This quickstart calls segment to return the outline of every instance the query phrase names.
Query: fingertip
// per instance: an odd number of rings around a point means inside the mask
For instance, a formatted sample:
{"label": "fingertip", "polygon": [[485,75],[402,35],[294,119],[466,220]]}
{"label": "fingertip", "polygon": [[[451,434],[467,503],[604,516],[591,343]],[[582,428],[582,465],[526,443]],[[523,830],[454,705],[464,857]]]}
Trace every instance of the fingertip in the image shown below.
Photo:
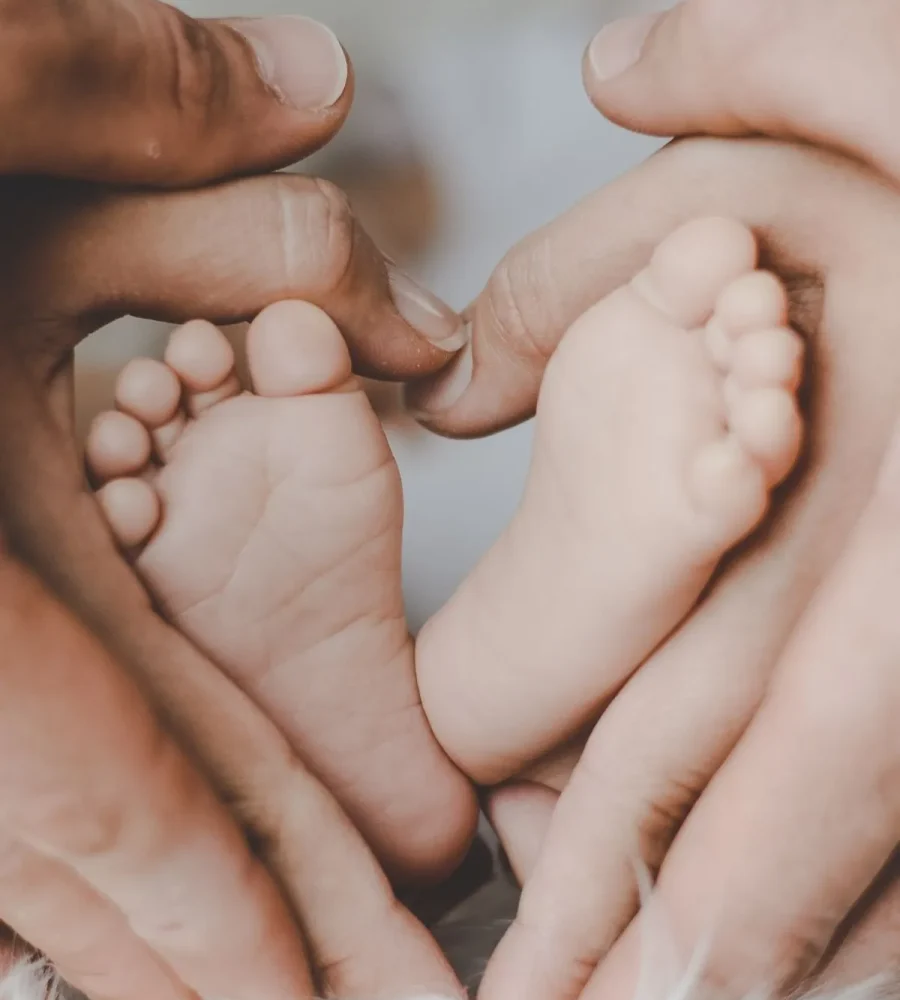
{"label": "fingertip", "polygon": [[558,793],[539,785],[523,782],[515,782],[500,787],[491,793],[486,801],[487,815],[500,841],[513,874],[520,885],[524,884],[534,870],[559,797]]}
{"label": "fingertip", "polygon": [[[606,25],[589,44],[583,63],[583,84],[592,103],[609,121],[633,131],[658,136],[678,136],[690,133],[741,134],[747,129],[736,117],[727,96],[730,81],[725,77],[733,61],[720,56],[737,30],[726,30],[720,22],[741,23],[735,5],[728,0],[718,6],[730,7],[721,18],[711,11],[715,4],[686,0],[665,11],[623,18]],[[710,51],[725,66],[725,72],[710,73]]]}
{"label": "fingertip", "polygon": [[472,382],[474,370],[474,357],[472,345],[470,341],[444,369],[428,379],[411,383],[406,392],[407,407],[412,415],[422,422],[439,424],[465,396]]}
{"label": "fingertip", "polygon": [[652,31],[659,24],[663,16],[660,12],[615,20],[600,30],[587,48],[584,59],[585,81],[596,88],[617,79],[639,62]]}
{"label": "fingertip", "polygon": [[332,30],[314,19],[300,15],[283,15],[273,17],[236,19],[226,23],[246,41],[253,53],[257,71],[264,85],[283,102],[300,111],[316,113],[329,111],[337,105],[345,93],[350,79],[350,66],[347,54]]}

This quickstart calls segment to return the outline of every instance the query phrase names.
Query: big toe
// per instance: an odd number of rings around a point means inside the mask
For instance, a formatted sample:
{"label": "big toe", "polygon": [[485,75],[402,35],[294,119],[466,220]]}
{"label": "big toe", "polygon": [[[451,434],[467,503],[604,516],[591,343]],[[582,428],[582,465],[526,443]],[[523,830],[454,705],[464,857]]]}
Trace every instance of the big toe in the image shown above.
{"label": "big toe", "polygon": [[262,396],[285,397],[324,392],[339,388],[352,377],[352,367],[349,351],[337,326],[323,311],[308,303],[297,301],[284,301],[266,308],[250,326],[247,337],[247,355],[255,392]]}
{"label": "big toe", "polygon": [[700,327],[709,319],[723,290],[732,282],[755,268],[758,254],[756,240],[748,228],[733,219],[712,217],[692,221],[682,226],[658,246],[647,268],[633,280],[637,290],[676,325],[689,329]]}

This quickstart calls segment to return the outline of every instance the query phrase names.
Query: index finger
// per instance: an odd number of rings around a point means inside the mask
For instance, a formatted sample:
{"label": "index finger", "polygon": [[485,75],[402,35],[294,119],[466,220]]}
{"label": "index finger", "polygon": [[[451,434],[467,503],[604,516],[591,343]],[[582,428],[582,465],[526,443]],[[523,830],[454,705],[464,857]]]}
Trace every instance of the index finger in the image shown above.
{"label": "index finger", "polygon": [[[320,307],[341,327],[359,373],[404,379],[440,370],[462,345],[465,331],[458,315],[385,259],[356,221],[346,196],[331,183],[303,176],[282,174],[241,180],[190,192],[124,193],[66,184],[8,182],[0,199],[0,210],[22,238],[3,260],[7,272],[1,278],[8,312],[28,316],[52,314],[93,329],[98,322],[128,313],[177,323],[199,317],[227,324],[251,319],[269,304],[286,299],[302,299]],[[61,334],[63,349],[70,347],[70,330]]]}

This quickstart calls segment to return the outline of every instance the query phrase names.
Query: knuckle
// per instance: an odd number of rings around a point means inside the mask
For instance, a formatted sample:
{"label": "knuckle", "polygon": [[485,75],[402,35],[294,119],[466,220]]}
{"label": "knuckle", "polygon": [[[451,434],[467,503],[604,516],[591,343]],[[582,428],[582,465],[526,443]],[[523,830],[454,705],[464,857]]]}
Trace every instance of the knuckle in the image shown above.
{"label": "knuckle", "polygon": [[[750,4],[736,4],[731,0],[691,0],[683,28],[698,56],[715,75],[710,78],[723,82],[734,81],[736,85],[743,80],[746,68],[757,65],[760,54],[773,52],[773,41],[779,40],[788,11],[780,0],[757,0]],[[740,91],[736,89],[734,95],[739,97]]]}
{"label": "knuckle", "polygon": [[639,818],[637,826],[641,855],[651,872],[658,872],[678,832],[697,798],[697,792],[689,785],[670,780],[664,792],[657,795],[648,795],[641,801]]}
{"label": "knuckle", "polygon": [[[761,927],[737,926],[725,936],[720,935],[716,947],[708,957],[703,972],[704,982],[714,991],[728,993],[745,992],[748,984],[757,985],[763,981],[777,995],[790,995],[796,985],[813,971],[827,950],[834,931],[833,927],[817,929],[811,925],[776,929],[769,920]],[[708,939],[712,928],[696,924],[691,935],[697,941]],[[771,915],[771,902],[761,910],[761,917]]]}
{"label": "knuckle", "polygon": [[586,782],[591,796],[605,798],[603,815],[612,818],[620,828],[635,831],[640,859],[653,874],[658,871],[676,835],[706,782],[701,774],[677,775],[674,767],[658,760],[635,758],[627,769],[622,769],[622,741],[614,735],[610,737],[601,725],[594,733],[578,765],[581,780]]}
{"label": "knuckle", "polygon": [[172,103],[182,117],[186,118],[194,127],[202,129],[209,127],[219,118],[228,100],[228,78],[226,60],[217,39],[207,26],[170,7],[161,7],[161,29],[168,39],[168,50],[171,54],[169,69],[169,90]]}
{"label": "knuckle", "polygon": [[286,856],[286,845],[305,842],[308,814],[306,809],[297,807],[297,802],[306,807],[310,803],[311,783],[309,772],[299,759],[284,745],[275,744],[268,750],[265,760],[254,761],[252,781],[248,772],[226,776],[224,789],[219,792],[223,802],[238,819],[254,854],[267,862],[277,866]]}
{"label": "knuckle", "polygon": [[347,196],[331,182],[281,176],[274,187],[279,216],[279,250],[284,281],[288,288],[302,290],[309,295],[318,296],[338,290],[346,280],[351,268],[354,254],[355,226],[353,214]]}
{"label": "knuckle", "polygon": [[59,47],[53,44],[54,32],[46,30],[35,10],[21,0],[0,0],[0,115],[4,120],[32,107],[36,96],[47,83],[50,67],[61,61],[60,54],[52,51]]}
{"label": "knuckle", "polygon": [[85,788],[78,786],[71,789],[48,789],[40,793],[35,792],[24,806],[28,814],[28,825],[41,839],[54,845],[54,849],[65,855],[83,860],[105,857],[115,852],[122,841],[124,820],[121,808],[114,803],[101,801],[84,794]]}
{"label": "knuckle", "polygon": [[511,353],[535,368],[543,368],[551,357],[556,339],[553,334],[556,325],[548,311],[548,295],[554,286],[546,277],[541,243],[524,253],[519,253],[504,260],[491,277],[486,292],[489,317],[501,342]]}

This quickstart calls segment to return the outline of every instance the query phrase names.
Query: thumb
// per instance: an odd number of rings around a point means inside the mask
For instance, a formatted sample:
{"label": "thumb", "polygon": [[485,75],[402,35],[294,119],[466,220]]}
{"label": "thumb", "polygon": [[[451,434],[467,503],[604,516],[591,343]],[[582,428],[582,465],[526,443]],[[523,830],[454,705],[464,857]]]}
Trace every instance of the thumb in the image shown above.
{"label": "thumb", "polygon": [[668,136],[703,133],[718,135],[762,134],[778,138],[794,138],[836,148],[865,160],[894,177],[900,177],[900,143],[895,120],[900,94],[900,65],[895,57],[900,36],[900,7],[892,0],[731,0],[685,0],[666,13],[627,18],[607,25],[593,41],[585,58],[585,82],[592,101],[607,118],[634,130]]}
{"label": "thumb", "polygon": [[159,0],[86,0],[62,4],[55,0],[14,0],[0,4],[0,130],[6,139],[0,148],[0,173],[36,173],[122,183],[182,186],[236,173],[253,172],[286,165],[327,142],[347,116],[351,92],[349,63],[336,37],[324,25],[300,16],[224,22],[194,20]]}

